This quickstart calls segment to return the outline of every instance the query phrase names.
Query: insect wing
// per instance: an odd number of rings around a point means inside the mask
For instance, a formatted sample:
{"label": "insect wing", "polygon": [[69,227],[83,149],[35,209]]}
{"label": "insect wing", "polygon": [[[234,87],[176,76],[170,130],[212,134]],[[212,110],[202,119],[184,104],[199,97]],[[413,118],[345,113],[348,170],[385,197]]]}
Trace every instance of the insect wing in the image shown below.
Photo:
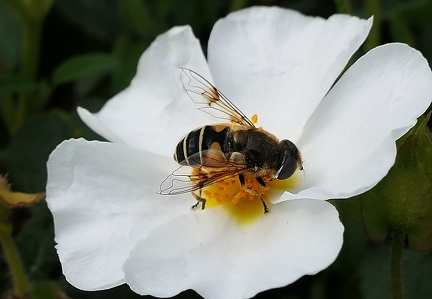
{"label": "insect wing", "polygon": [[249,171],[246,162],[237,159],[236,162],[231,161],[227,161],[223,153],[216,150],[208,150],[196,154],[188,158],[190,162],[197,162],[196,165],[183,165],[178,168],[172,173],[161,183],[159,193],[163,195],[173,195],[186,193],[198,190],[224,180],[232,178],[242,173]]}
{"label": "insect wing", "polygon": [[175,195],[187,193],[195,191],[209,186],[214,184],[228,179],[233,178],[244,172],[248,171],[248,169],[240,167],[234,170],[220,169],[215,172],[207,171],[202,173],[192,174],[190,172],[190,167],[186,166],[181,166],[171,174],[161,183],[160,188],[159,194],[164,195]]}
{"label": "insect wing", "polygon": [[244,126],[255,127],[252,121],[247,118],[243,113],[214,86],[204,78],[192,70],[182,68],[180,74],[180,80],[184,90],[195,104],[197,104],[199,109],[217,118],[227,120]]}
{"label": "insect wing", "polygon": [[194,190],[194,184],[192,183],[192,179],[193,175],[191,173],[191,166],[180,166],[161,182],[160,187],[159,194],[164,195],[170,195],[187,193]]}

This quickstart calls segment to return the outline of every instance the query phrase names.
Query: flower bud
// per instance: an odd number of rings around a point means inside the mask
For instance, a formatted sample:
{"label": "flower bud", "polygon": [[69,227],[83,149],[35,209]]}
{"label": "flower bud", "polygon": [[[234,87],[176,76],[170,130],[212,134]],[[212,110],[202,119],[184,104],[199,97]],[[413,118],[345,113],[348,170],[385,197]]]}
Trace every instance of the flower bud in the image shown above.
{"label": "flower bud", "polygon": [[376,242],[383,242],[390,232],[397,232],[405,235],[411,249],[418,251],[432,251],[432,134],[430,126],[432,113],[429,113],[427,117],[420,118],[416,126],[398,141],[398,154],[394,165],[390,170],[387,176],[372,190],[360,196],[361,217],[364,230],[370,239]]}

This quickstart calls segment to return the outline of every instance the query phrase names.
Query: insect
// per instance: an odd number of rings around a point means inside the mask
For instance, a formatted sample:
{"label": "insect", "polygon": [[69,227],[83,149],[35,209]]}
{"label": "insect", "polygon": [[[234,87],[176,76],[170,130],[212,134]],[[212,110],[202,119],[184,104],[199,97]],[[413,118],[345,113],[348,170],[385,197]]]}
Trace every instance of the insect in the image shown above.
{"label": "insect", "polygon": [[184,90],[200,110],[229,122],[203,126],[190,132],[177,144],[174,155],[174,160],[180,164],[179,170],[184,167],[193,168],[189,173],[182,174],[175,172],[163,182],[170,182],[169,186],[161,191],[162,194],[180,194],[190,192],[198,202],[191,208],[197,208],[201,203],[201,209],[205,208],[206,200],[201,193],[204,188],[231,178],[238,178],[241,188],[246,192],[253,195],[259,196],[264,208],[264,213],[268,212],[267,206],[260,192],[248,186],[245,182],[251,179],[256,180],[261,189],[268,190],[268,183],[272,180],[284,180],[292,176],[297,169],[303,170],[300,152],[294,143],[286,139],[280,141],[273,135],[258,127],[247,117],[213,85],[194,71],[182,67],[180,71],[180,80]]}

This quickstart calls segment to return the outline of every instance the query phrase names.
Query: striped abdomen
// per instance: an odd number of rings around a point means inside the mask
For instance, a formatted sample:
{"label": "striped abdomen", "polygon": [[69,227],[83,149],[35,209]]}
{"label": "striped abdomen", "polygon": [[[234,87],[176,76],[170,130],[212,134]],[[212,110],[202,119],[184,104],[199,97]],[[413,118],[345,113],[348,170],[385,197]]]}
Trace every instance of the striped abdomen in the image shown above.
{"label": "striped abdomen", "polygon": [[220,125],[205,126],[192,131],[181,140],[177,145],[174,155],[174,160],[178,162],[179,164],[193,166],[205,165],[204,158],[209,149],[216,149],[223,152],[227,141],[227,135],[229,132],[229,124],[218,124]]}

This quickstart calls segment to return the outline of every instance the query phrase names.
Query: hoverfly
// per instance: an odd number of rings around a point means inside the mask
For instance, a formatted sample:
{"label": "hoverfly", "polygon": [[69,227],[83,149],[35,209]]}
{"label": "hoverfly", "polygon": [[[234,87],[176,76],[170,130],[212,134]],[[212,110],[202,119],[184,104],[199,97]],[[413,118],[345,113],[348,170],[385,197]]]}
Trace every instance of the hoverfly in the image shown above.
{"label": "hoverfly", "polygon": [[[230,122],[203,126],[190,132],[177,144],[173,159],[181,165],[179,169],[186,167],[193,169],[186,174],[179,174],[174,172],[161,184],[161,193],[170,195],[191,192],[198,202],[191,208],[196,208],[201,202],[201,209],[205,208],[206,200],[201,193],[203,188],[228,179],[237,177],[243,190],[252,194],[256,194],[255,190],[249,189],[245,184],[245,178],[253,177],[263,188],[269,188],[267,183],[272,180],[284,180],[292,176],[297,169],[303,170],[300,152],[294,143],[288,140],[279,141],[276,137],[260,128],[256,127],[254,123],[247,117],[211,83],[192,70],[180,68],[180,79],[183,89],[199,109],[216,117],[224,119]],[[264,199],[260,198],[264,208],[264,213],[269,212]],[[171,184],[166,188],[162,188],[167,182]]]}

